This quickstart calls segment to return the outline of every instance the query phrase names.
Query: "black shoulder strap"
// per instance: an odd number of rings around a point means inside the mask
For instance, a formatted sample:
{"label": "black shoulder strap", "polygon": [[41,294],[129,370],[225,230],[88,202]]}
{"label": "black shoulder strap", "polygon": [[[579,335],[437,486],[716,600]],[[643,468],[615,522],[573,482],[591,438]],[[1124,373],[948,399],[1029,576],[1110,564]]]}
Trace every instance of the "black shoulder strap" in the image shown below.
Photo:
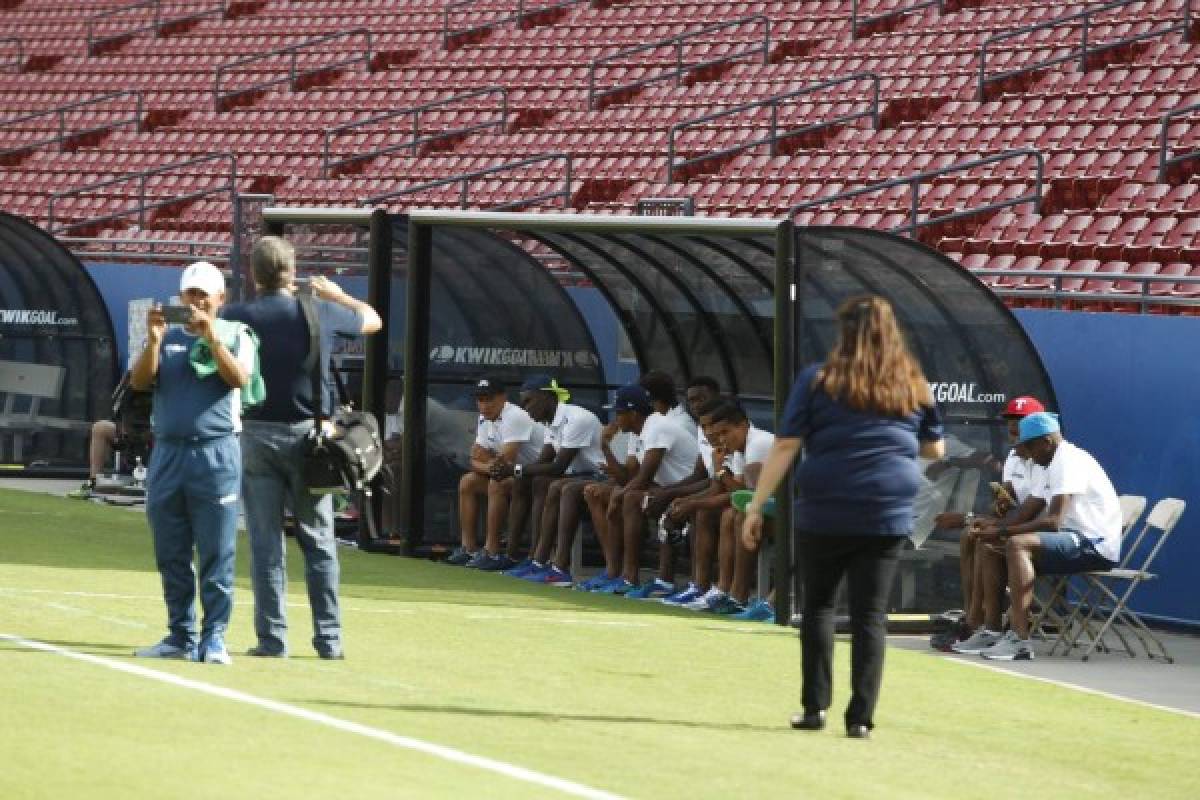
{"label": "black shoulder strap", "polygon": [[309,330],[309,349],[304,364],[305,369],[311,375],[311,384],[313,411],[314,418],[319,422],[326,418],[323,407],[323,389],[321,380],[320,359],[320,327],[312,296],[303,293],[297,297]]}

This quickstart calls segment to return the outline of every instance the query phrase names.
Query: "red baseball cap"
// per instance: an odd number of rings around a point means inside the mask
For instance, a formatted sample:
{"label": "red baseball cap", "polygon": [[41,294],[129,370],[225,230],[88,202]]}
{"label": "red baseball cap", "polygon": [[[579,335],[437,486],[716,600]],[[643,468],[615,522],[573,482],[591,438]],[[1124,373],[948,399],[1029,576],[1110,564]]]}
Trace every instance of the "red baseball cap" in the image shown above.
{"label": "red baseball cap", "polygon": [[1038,400],[1031,396],[1018,396],[1009,401],[1001,415],[1003,417],[1023,418],[1031,414],[1045,411],[1043,404]]}

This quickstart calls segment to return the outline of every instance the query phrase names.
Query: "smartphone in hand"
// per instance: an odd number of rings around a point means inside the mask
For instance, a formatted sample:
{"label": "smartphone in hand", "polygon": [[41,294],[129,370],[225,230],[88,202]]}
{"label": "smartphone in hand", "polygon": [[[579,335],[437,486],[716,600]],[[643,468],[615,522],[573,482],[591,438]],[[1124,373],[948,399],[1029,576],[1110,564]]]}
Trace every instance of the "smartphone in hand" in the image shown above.
{"label": "smartphone in hand", "polygon": [[191,321],[193,310],[191,306],[183,305],[169,305],[162,308],[165,321],[169,324],[173,324],[186,325]]}

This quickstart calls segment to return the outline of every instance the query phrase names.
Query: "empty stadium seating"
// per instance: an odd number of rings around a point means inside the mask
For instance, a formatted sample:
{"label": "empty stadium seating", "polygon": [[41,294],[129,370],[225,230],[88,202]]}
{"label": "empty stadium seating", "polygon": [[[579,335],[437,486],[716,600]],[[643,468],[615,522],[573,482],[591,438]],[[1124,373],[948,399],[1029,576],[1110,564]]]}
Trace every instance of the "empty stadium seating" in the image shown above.
{"label": "empty stadium seating", "polygon": [[[796,214],[799,224],[848,224],[897,230],[911,222],[909,185],[838,198],[839,192],[1021,148],[1036,150],[1042,161],[1041,197],[1037,199],[1033,156],[1013,158],[929,178],[917,197],[921,238],[962,261],[1000,291],[1048,288],[1109,299],[1086,307],[1125,310],[1118,296],[1195,297],[1187,283],[1139,281],[1146,276],[1181,277],[1200,266],[1200,159],[1185,160],[1160,175],[1159,152],[1165,114],[1200,102],[1200,26],[1179,30],[1184,0],[1143,0],[1097,12],[1098,3],[1053,4],[1036,0],[963,0],[904,13],[904,3],[662,0],[558,5],[485,0],[451,9],[415,0],[178,0],[148,5],[102,0],[80,7],[64,0],[8,0],[0,5],[0,176],[0,207],[48,223],[68,232],[116,239],[227,232],[232,218],[222,187],[273,194],[279,203],[345,205],[547,153],[570,155],[572,209],[628,213],[643,196],[688,196],[703,215],[783,215],[799,204],[823,201]],[[561,189],[567,162],[550,160],[469,181],[467,205],[494,208]],[[1145,36],[1090,55],[1083,71],[1077,53],[1078,26],[1015,30],[1088,10],[1092,46]],[[1200,150],[1200,112],[1176,116],[1165,129],[1172,155]],[[462,183],[449,183],[387,200],[391,207],[461,204]],[[170,166],[215,153],[234,155],[236,171],[219,164]],[[937,224],[935,219],[976,207],[1022,202]],[[91,185],[155,168],[159,174],[89,189]],[[88,99],[95,102],[60,113],[52,110]],[[1051,278],[1003,273],[1064,273]]]}

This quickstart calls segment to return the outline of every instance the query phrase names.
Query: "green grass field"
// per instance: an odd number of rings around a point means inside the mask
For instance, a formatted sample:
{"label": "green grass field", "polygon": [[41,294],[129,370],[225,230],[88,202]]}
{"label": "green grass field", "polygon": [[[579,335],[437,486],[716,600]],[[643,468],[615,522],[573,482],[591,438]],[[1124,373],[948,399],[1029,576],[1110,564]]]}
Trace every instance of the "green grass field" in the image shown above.
{"label": "green grass field", "polygon": [[185,798],[566,797],[565,791],[240,701],[105,667],[110,661],[166,673],[498,761],[618,796],[638,798],[846,797],[961,797],[992,791],[1019,797],[1200,798],[1194,739],[1200,732],[1196,719],[963,666],[932,654],[891,650],[874,739],[846,740],[835,723],[846,700],[848,645],[840,642],[834,724],[821,733],[792,732],[785,723],[799,696],[799,648],[794,632],[763,624],[739,623],[638,602],[528,585],[508,578],[406,559],[343,551],[343,597],[347,661],[323,662],[309,648],[310,628],[298,551],[291,550],[292,658],[284,661],[238,657],[253,641],[247,547],[240,548],[237,605],[229,638],[233,667],[132,659],[131,649],[162,637],[164,613],[143,515],[52,497],[0,490],[0,633],[103,657],[104,663],[83,662],[0,639],[0,798]]}

